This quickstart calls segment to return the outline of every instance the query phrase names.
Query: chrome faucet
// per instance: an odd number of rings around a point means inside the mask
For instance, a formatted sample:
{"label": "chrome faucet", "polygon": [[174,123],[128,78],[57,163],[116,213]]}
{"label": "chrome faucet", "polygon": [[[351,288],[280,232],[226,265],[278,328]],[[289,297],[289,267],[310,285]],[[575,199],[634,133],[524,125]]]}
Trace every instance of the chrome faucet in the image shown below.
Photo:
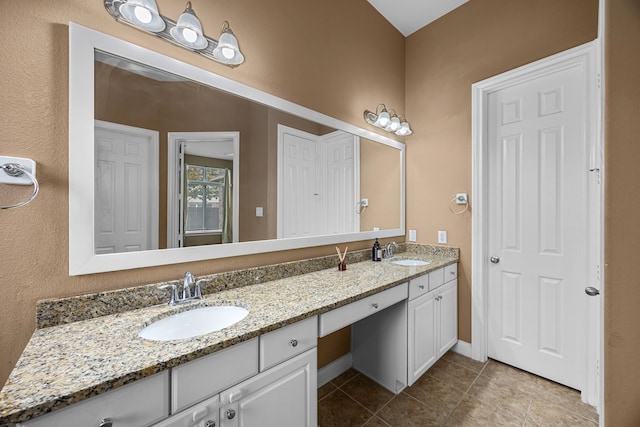
{"label": "chrome faucet", "polygon": [[[159,286],[160,289],[171,289],[170,299],[168,303],[171,306],[184,303],[190,301],[203,299],[201,291],[201,284],[208,282],[212,279],[201,279],[196,281],[194,275],[190,272],[186,272],[183,279],[181,294],[178,290],[178,285],[171,283]],[[193,287],[193,295],[191,289],[192,285]]]}
{"label": "chrome faucet", "polygon": [[194,275],[190,272],[186,272],[183,279],[182,292],[182,300],[186,300],[191,298],[192,297],[191,292],[191,286],[195,285],[195,279]]}
{"label": "chrome faucet", "polygon": [[395,249],[399,249],[399,245],[395,242],[389,242],[385,247],[385,258],[392,258],[394,254],[393,251],[393,247],[395,247]]}

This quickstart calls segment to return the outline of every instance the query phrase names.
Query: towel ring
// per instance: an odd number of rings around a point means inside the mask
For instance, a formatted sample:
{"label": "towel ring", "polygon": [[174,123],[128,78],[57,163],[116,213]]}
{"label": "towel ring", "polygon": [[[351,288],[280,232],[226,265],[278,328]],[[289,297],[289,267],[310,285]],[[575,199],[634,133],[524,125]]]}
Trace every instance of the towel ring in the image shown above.
{"label": "towel ring", "polygon": [[469,203],[467,202],[464,203],[464,206],[465,205],[463,209],[459,211],[454,211],[452,207],[453,201],[454,203],[457,199],[455,196],[450,202],[448,207],[449,207],[450,212],[456,215],[459,215],[467,211],[469,207]]}
{"label": "towel ring", "polygon": [[27,204],[33,200],[38,193],[39,189],[39,184],[35,176],[23,168],[20,164],[14,163],[6,163],[0,167],[6,174],[12,177],[19,177],[24,174],[32,181],[34,186],[34,190],[30,197],[23,201],[12,205],[4,205],[0,206],[0,209],[7,209],[19,207]]}

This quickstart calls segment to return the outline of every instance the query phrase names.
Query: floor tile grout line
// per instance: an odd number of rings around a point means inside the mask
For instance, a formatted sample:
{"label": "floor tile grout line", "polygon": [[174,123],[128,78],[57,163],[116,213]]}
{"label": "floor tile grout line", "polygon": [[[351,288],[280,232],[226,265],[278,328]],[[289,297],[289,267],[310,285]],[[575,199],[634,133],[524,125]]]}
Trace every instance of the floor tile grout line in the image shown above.
{"label": "floor tile grout line", "polygon": [[476,376],[465,392],[464,392],[462,396],[456,405],[449,414],[442,425],[442,426],[446,426],[446,425],[449,421],[464,399],[467,396],[471,397],[469,394],[469,390],[471,389],[478,379],[480,375],[480,374],[486,365],[486,361],[485,364],[481,370],[476,375]]}

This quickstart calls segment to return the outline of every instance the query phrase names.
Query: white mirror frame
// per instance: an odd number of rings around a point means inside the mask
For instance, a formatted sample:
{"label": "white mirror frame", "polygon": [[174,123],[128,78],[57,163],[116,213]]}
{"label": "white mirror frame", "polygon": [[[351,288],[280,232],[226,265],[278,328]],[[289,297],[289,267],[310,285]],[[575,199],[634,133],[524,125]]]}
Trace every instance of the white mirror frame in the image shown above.
{"label": "white mirror frame", "polygon": [[[79,275],[198,261],[317,246],[405,235],[405,144],[325,115],[218,75],[119,39],[73,23],[69,23],[69,237],[69,275]],[[94,50],[103,51],[179,75],[187,78],[330,127],[343,130],[398,149],[401,174],[400,193],[400,227],[395,229],[306,237],[243,242],[220,245],[200,246],[96,255],[95,251],[94,158]]]}

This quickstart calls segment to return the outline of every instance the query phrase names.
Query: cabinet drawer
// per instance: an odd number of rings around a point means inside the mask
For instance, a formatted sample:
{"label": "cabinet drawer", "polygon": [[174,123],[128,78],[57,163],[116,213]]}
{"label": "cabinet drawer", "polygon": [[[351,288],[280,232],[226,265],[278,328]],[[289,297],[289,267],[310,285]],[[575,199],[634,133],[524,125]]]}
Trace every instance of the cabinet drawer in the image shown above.
{"label": "cabinet drawer", "polygon": [[75,404],[70,406],[19,425],[27,427],[72,426],[99,426],[102,420],[108,418],[112,420],[114,426],[131,427],[148,426],[167,417],[169,413],[168,397],[169,389],[169,372],[165,371]]}
{"label": "cabinet drawer", "polygon": [[416,278],[411,279],[409,283],[409,300],[414,299],[424,294],[429,291],[429,274],[424,275]]}
{"label": "cabinet drawer", "polygon": [[172,383],[171,392],[172,412],[177,412],[249,377],[258,373],[258,337],[244,343],[239,344],[172,369],[171,375]]}
{"label": "cabinet drawer", "polygon": [[319,325],[319,336],[322,337],[351,324],[407,298],[408,296],[408,284],[404,283],[392,288],[339,308],[333,310],[320,316]]}
{"label": "cabinet drawer", "polygon": [[440,268],[440,269],[433,271],[429,273],[429,289],[430,291],[439,287],[443,285],[444,283],[444,268]]}
{"label": "cabinet drawer", "polygon": [[313,347],[317,346],[317,316],[310,318],[268,333],[260,337],[260,370],[261,372],[279,363],[305,351]]}
{"label": "cabinet drawer", "polygon": [[457,278],[457,263],[444,267],[444,281],[447,282]]}

